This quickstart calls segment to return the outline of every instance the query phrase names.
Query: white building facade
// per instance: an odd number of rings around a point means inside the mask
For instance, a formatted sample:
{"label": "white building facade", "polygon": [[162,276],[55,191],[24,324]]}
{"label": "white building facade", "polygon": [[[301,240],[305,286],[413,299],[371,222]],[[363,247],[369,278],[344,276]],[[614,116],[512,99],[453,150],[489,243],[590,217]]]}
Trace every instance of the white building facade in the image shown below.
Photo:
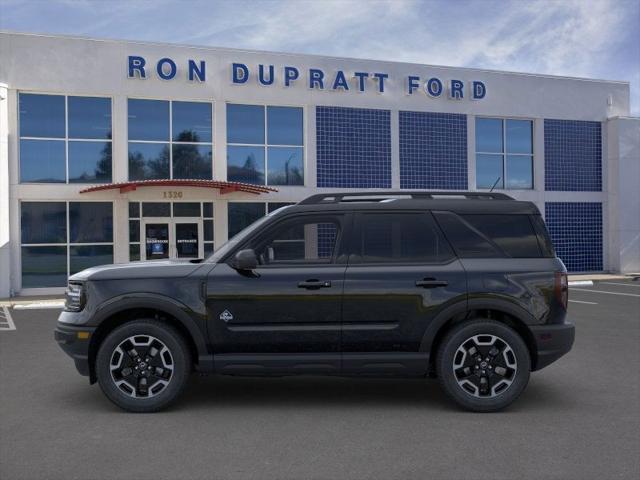
{"label": "white building facade", "polygon": [[497,191],[535,202],[546,221],[557,252],[571,272],[640,272],[640,119],[630,117],[629,83],[353,59],[134,42],[9,33],[0,33],[0,297],[62,291],[69,275],[93,265],[160,258],[202,258],[260,215],[318,192],[361,190]]}

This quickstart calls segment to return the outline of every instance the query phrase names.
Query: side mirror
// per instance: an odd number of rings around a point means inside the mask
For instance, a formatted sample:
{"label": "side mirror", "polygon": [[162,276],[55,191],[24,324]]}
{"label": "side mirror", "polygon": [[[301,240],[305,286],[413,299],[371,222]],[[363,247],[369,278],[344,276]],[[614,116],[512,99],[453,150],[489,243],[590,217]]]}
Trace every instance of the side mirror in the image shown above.
{"label": "side mirror", "polygon": [[232,267],[237,270],[246,271],[251,271],[257,268],[258,262],[254,249],[244,249],[237,252],[232,263]]}

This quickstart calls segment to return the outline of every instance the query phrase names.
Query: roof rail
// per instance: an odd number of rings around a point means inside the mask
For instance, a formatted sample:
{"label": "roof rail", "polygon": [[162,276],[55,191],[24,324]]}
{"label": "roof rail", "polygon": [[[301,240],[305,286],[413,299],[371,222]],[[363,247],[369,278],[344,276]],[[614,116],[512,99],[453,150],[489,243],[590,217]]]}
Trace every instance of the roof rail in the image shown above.
{"label": "roof rail", "polygon": [[363,192],[349,192],[327,193],[315,194],[299,202],[300,205],[313,204],[371,201],[381,201],[404,198],[433,200],[442,197],[461,197],[467,199],[498,200],[513,200],[513,198],[503,193],[485,192],[453,191],[367,191]]}

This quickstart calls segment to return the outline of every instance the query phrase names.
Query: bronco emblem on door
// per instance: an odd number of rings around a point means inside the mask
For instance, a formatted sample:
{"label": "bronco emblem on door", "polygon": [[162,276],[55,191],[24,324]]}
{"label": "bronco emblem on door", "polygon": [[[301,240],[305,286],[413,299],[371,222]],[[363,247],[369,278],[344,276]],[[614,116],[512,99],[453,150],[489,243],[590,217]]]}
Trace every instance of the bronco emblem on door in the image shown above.
{"label": "bronco emblem on door", "polygon": [[219,316],[220,320],[222,320],[226,322],[233,320],[233,316],[229,311],[225,309]]}

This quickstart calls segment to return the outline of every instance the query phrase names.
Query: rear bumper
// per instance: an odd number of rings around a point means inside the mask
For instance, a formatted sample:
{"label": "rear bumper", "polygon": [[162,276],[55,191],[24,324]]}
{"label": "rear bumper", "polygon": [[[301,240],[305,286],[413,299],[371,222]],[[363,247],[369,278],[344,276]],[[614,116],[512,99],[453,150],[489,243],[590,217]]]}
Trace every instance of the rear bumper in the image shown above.
{"label": "rear bumper", "polygon": [[64,352],[70,356],[74,361],[76,368],[81,375],[90,376],[89,359],[89,346],[91,337],[96,328],[72,326],[67,324],[58,323],[54,331],[54,338]]}
{"label": "rear bumper", "polygon": [[564,324],[553,325],[531,326],[529,327],[533,334],[536,343],[537,353],[537,359],[532,369],[533,371],[541,369],[552,363],[570,351],[573,345],[575,337],[575,326],[571,323],[562,323]]}

